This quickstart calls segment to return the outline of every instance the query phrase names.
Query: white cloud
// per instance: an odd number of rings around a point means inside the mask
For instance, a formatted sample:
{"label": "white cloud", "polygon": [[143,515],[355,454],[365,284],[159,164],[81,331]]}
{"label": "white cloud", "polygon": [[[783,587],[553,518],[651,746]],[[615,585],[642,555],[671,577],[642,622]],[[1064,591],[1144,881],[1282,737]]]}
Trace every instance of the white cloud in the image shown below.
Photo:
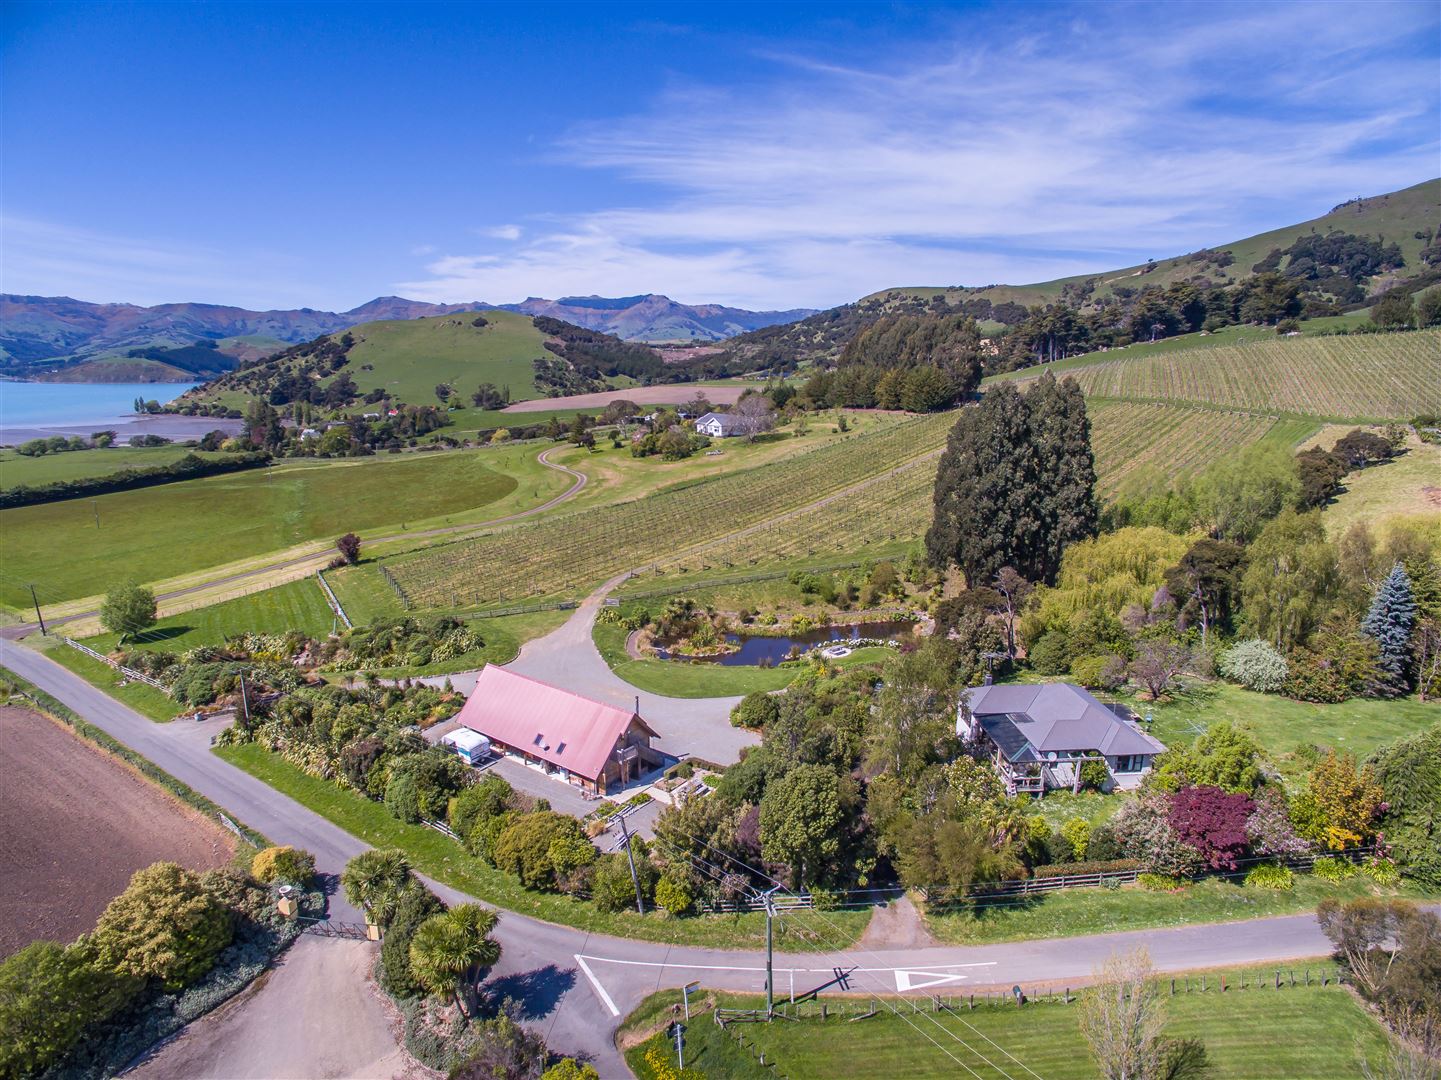
{"label": "white cloud", "polygon": [[486,237],[508,241],[515,241],[521,238],[523,231],[520,226],[513,224],[504,224],[476,230],[479,234]]}
{"label": "white cloud", "polygon": [[761,92],[692,85],[670,90],[643,113],[574,132],[561,149],[572,166],[613,171],[647,190],[647,198],[565,219],[501,253],[450,254],[427,265],[430,276],[398,287],[426,299],[664,291],[680,299],[720,301],[755,307],[824,306],[897,283],[974,284],[1036,280],[1182,251],[1307,217],[1344,198],[1418,181],[1436,173],[1438,80],[1433,57],[1405,45],[1435,28],[1435,13],[1423,5],[1088,8],[1084,23],[1030,15],[1001,29],[977,16],[957,25],[953,39],[907,55],[877,56],[862,70],[802,50],[770,57],[778,76]]}

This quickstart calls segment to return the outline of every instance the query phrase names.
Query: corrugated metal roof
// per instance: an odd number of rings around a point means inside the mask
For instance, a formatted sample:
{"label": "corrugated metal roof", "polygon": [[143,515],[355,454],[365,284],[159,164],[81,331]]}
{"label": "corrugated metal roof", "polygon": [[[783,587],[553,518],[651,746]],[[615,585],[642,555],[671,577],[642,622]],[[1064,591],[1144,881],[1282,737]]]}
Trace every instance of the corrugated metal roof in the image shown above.
{"label": "corrugated metal roof", "polygon": [[600,776],[619,739],[626,732],[634,715],[651,735],[656,734],[636,714],[592,700],[490,664],[482,671],[475,688],[457,718],[461,725],[502,743],[592,780]]}
{"label": "corrugated metal roof", "polygon": [[1107,756],[1152,755],[1164,752],[1164,745],[1104,705],[1081,687],[1063,683],[990,685],[969,690],[967,701],[974,716],[989,730],[986,721],[993,716],[1005,716],[1029,745],[1039,752],[1074,753],[1096,749]]}

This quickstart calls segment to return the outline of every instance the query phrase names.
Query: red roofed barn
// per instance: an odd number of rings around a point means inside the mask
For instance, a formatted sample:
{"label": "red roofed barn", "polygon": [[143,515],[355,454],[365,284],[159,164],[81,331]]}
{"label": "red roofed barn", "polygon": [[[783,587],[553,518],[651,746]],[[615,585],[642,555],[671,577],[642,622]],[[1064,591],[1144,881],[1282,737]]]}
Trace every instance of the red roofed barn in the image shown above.
{"label": "red roofed barn", "polygon": [[487,737],[498,750],[544,768],[546,772],[601,796],[662,763],[661,755],[649,746],[656,734],[636,712],[600,703],[490,664],[482,671],[475,688],[457,718],[460,724]]}

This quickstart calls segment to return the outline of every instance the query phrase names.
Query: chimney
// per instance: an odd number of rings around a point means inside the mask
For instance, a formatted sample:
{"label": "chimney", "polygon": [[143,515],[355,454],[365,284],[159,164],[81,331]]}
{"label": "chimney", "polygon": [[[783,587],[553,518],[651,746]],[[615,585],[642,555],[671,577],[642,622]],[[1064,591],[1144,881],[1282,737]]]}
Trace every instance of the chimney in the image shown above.
{"label": "chimney", "polygon": [[634,707],[634,712],[637,716],[639,713],[639,699],[637,694],[634,699],[635,704]]}

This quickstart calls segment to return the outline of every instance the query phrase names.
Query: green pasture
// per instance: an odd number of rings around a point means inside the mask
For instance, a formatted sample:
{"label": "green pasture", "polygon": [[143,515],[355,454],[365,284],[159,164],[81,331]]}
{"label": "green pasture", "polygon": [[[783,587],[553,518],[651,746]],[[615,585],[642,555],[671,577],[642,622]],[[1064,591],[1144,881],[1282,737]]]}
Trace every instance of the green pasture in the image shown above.
{"label": "green pasture", "polygon": [[88,498],[13,509],[0,512],[0,599],[14,607],[29,602],[25,584],[36,583],[44,604],[96,594],[125,579],[153,581],[354,531],[448,525],[492,518],[543,502],[564,490],[570,478],[536,464],[534,448],[443,452],[355,459],[286,461],[277,466]]}
{"label": "green pasture", "polygon": [[[828,1019],[822,1020],[820,1002],[799,1007],[799,1019],[719,1027],[708,1012],[695,1012],[685,1032],[686,1066],[701,1077],[734,1080],[780,1076],[798,1080],[830,1080],[856,1074],[856,1062],[866,1062],[866,1074],[906,1080],[943,1076],[1010,1077],[1035,1076],[1053,1080],[1093,1080],[1099,1073],[1079,1028],[1077,1005],[1063,1003],[1059,986],[1054,999],[1034,1000],[1019,1008],[1006,1002],[965,1007],[963,983],[954,996],[958,1011],[932,1012],[929,998],[891,998],[869,1019],[853,1020],[875,1000],[848,1001],[826,994]],[[1388,1037],[1348,991],[1336,985],[1258,989],[1253,984],[1275,972],[1249,971],[1250,989],[1219,992],[1214,975],[1207,991],[1180,992],[1165,998],[1166,1037],[1202,1040],[1211,1064],[1210,1080],[1252,1080],[1257,1077],[1320,1080],[1360,1074],[1360,1054],[1379,1066]],[[659,1047],[675,1065],[674,1042],[663,1030],[680,995],[673,990],[652,995],[628,1017],[620,1037],[654,1035],[625,1052],[628,1065],[640,1080],[662,1080],[645,1060],[648,1051]],[[764,1008],[760,996],[719,993],[697,996],[700,1001],[732,1009]],[[1239,971],[1227,976],[1232,987],[1239,983]]]}
{"label": "green pasture", "polygon": [[180,445],[155,447],[118,447],[103,449],[72,451],[31,457],[21,455],[10,449],[0,450],[0,491],[23,485],[37,486],[60,481],[67,481],[109,475],[128,468],[143,468],[173,464],[191,452],[206,460],[222,459],[231,455],[197,451]]}

